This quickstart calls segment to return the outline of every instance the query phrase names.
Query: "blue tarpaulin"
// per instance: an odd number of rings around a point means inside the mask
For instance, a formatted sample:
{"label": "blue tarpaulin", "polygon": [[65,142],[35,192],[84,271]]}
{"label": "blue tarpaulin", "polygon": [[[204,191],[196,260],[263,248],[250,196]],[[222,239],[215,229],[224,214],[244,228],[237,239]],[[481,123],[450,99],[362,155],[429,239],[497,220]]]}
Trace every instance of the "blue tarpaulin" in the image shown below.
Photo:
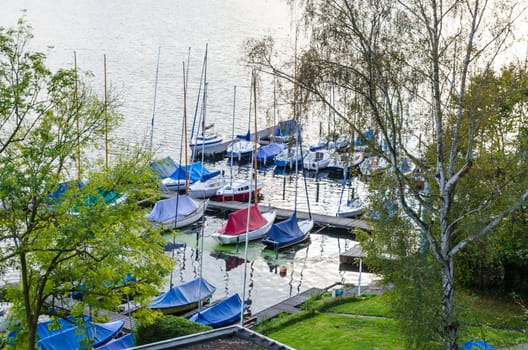
{"label": "blue tarpaulin", "polygon": [[197,278],[172,288],[165,293],[153,299],[150,308],[155,310],[162,309],[166,309],[182,307],[191,304],[195,303],[213,294],[216,288],[204,279],[202,278]]}
{"label": "blue tarpaulin", "polygon": [[262,162],[272,161],[274,157],[278,154],[285,148],[285,144],[281,144],[273,142],[269,144],[259,148],[257,154],[257,161]]}
{"label": "blue tarpaulin", "polygon": [[152,210],[148,216],[148,219],[154,222],[163,222],[171,219],[175,217],[182,217],[188,215],[197,209],[199,206],[192,198],[187,195],[179,195],[166,199],[157,201]]}
{"label": "blue tarpaulin", "polygon": [[186,166],[180,165],[169,177],[172,179],[181,180],[185,180],[188,175],[189,182],[193,183],[200,180],[204,181],[208,179],[216,176],[220,174],[220,171],[216,171],[212,172],[205,168],[201,162],[196,162]]}
{"label": "blue tarpaulin", "polygon": [[[108,342],[114,337],[115,337],[122,328],[125,322],[124,320],[117,320],[119,321],[110,322],[102,324],[98,323],[89,323],[70,328],[61,332],[42,339],[38,341],[37,346],[42,350],[63,350],[90,349],[91,346],[96,347],[101,346]],[[89,346],[86,344],[92,344]]]}
{"label": "blue tarpaulin", "polygon": [[178,168],[178,166],[173,160],[171,157],[167,157],[163,159],[151,162],[150,166],[155,172],[159,173],[162,178],[167,178],[171,176]]}
{"label": "blue tarpaulin", "polygon": [[361,135],[356,138],[355,142],[355,146],[359,146],[363,144],[364,144],[364,142],[368,140],[372,140],[374,137],[374,133],[372,129],[369,129]]}
{"label": "blue tarpaulin", "polygon": [[189,320],[216,328],[228,325],[240,320],[242,303],[240,296],[235,294],[210,307],[193,315]]}
{"label": "blue tarpaulin", "polygon": [[273,224],[271,228],[266,235],[262,242],[270,247],[281,246],[294,243],[303,239],[305,235],[300,229],[297,222],[296,212],[294,212],[290,218],[277,224]]}
{"label": "blue tarpaulin", "polygon": [[94,350],[121,350],[130,348],[135,346],[135,340],[134,335],[133,333],[129,333],[108,343],[107,344],[97,348]]}
{"label": "blue tarpaulin", "polygon": [[91,319],[86,316],[82,320],[77,318],[77,320],[72,317],[51,319],[51,320],[44,322],[39,322],[37,325],[37,335],[39,339],[46,338],[65,331],[69,329],[77,326],[83,322],[87,322]]}
{"label": "blue tarpaulin", "polygon": [[462,350],[496,350],[496,348],[488,343],[482,340],[471,340],[461,345],[460,348]]}

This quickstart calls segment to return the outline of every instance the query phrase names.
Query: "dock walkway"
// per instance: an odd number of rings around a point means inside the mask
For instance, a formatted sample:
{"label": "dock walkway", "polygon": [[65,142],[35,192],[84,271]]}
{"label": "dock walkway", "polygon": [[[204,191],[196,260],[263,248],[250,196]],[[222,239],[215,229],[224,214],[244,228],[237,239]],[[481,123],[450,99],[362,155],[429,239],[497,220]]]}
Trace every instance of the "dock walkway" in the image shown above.
{"label": "dock walkway", "polygon": [[[328,227],[349,230],[357,228],[368,231],[373,230],[369,222],[362,220],[353,219],[314,213],[311,214],[314,221],[314,225],[321,227]],[[234,201],[216,202],[218,201],[209,201],[208,208],[211,209],[235,211],[247,207],[247,203]],[[277,214],[277,218],[284,219],[289,218],[292,214],[294,210],[278,208],[270,206],[259,205],[260,211],[264,213],[275,210]],[[307,212],[297,210],[297,218],[302,220],[310,218]]]}
{"label": "dock walkway", "polygon": [[285,312],[290,314],[299,312],[301,311],[298,307],[305,301],[320,293],[324,291],[323,289],[315,288],[311,288],[299,294],[289,298],[279,303],[261,311],[252,316],[255,324],[258,324],[268,319],[275,317],[281,313]]}

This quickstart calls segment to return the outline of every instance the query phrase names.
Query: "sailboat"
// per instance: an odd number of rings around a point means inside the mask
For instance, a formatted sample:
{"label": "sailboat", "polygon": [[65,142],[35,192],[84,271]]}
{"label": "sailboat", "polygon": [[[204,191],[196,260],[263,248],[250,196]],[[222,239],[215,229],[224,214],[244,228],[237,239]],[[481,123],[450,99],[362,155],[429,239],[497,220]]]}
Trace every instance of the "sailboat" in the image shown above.
{"label": "sailboat", "polygon": [[[89,322],[82,324],[76,325],[71,321],[62,321],[65,319],[61,319],[58,329],[49,330],[48,324],[41,326],[39,323],[39,333],[40,339],[37,344],[38,348],[43,350],[66,349],[77,349],[88,340],[92,342],[92,347],[97,348],[106,344],[118,335],[124,325],[125,321],[121,320],[104,323],[97,323]],[[48,323],[55,321],[49,321]]]}
{"label": "sailboat", "polygon": [[203,216],[209,200],[202,201],[192,199],[188,194],[179,194],[170,198],[157,201],[150,213],[146,215],[146,218],[150,220],[154,225],[166,229],[180,228],[191,224],[199,220]]}
{"label": "sailboat", "polygon": [[211,235],[218,243],[226,245],[229,244],[235,244],[246,240],[246,235],[249,241],[263,238],[270,229],[276,217],[276,211],[261,213],[258,205],[254,204],[248,208],[244,208],[231,213],[225,225]]}
{"label": "sailboat", "polygon": [[206,47],[203,64],[203,72],[202,77],[204,80],[204,97],[203,104],[204,106],[202,118],[202,123],[201,133],[191,137],[191,142],[190,140],[189,146],[194,154],[201,150],[202,154],[208,149],[213,148],[217,146],[223,142],[223,136],[215,132],[210,132],[209,130],[214,130],[214,123],[207,125],[205,115],[205,104],[207,80],[207,54],[208,50],[206,44]]}
{"label": "sailboat", "polygon": [[[232,174],[234,153],[230,153],[230,168],[231,174],[229,179],[224,186],[218,189],[215,199],[218,201],[248,201],[252,195],[252,198],[258,198],[260,192],[264,185],[264,184],[261,180],[253,181],[247,178],[239,179],[234,179]],[[234,138],[235,109],[236,93],[236,86],[234,87],[233,112],[233,122],[232,129]],[[253,148],[251,151],[252,156],[256,147],[256,139],[254,139]],[[248,134],[249,136],[249,129]]]}
{"label": "sailboat", "polygon": [[268,144],[259,148],[257,152],[257,161],[262,164],[266,165],[268,162],[272,162],[277,155],[286,147],[286,145],[282,143],[281,143],[272,142]]}
{"label": "sailboat", "polygon": [[351,218],[357,217],[365,213],[368,208],[368,204],[367,200],[355,196],[353,189],[350,193],[350,188],[346,199],[343,199],[346,185],[347,185],[347,172],[344,172],[343,177],[343,183],[338,206],[336,216],[340,217],[344,217]]}
{"label": "sailboat", "polygon": [[307,155],[303,158],[303,167],[308,170],[313,170],[318,171],[327,168],[332,158],[331,154],[328,150],[320,149],[322,150],[309,151]]}
{"label": "sailboat", "polygon": [[156,310],[160,311],[164,314],[180,314],[186,311],[194,309],[200,302],[205,303],[209,301],[216,289],[217,288],[203,278],[199,277],[174,287],[170,289],[166,292],[153,299],[149,307],[152,310]]}
{"label": "sailboat", "polygon": [[[295,209],[290,218],[282,222],[272,225],[272,226],[262,241],[265,246],[276,250],[285,248],[300,243],[309,239],[309,232],[312,230],[314,223],[309,210],[309,219],[300,221],[297,220],[297,202],[298,162],[296,163],[295,190]],[[296,149],[300,150],[300,157],[302,160],[304,155],[302,152],[303,148],[302,145],[301,130],[300,126],[297,130],[297,142]],[[306,184],[306,179],[303,172],[303,178],[305,182],[306,198],[308,201],[308,196]],[[295,115],[296,109],[294,106],[294,113]],[[293,96],[297,96],[295,92]]]}
{"label": "sailboat", "polygon": [[[193,198],[207,198],[215,196],[218,190],[223,187],[226,183],[225,178],[221,175],[219,171],[213,174],[214,175],[207,174],[202,171],[201,176],[199,180],[191,184],[188,189],[188,194]],[[202,129],[206,128],[204,122],[206,115],[207,87],[207,82],[205,82],[204,92],[203,96],[202,119]],[[202,152],[201,150],[202,162],[203,162],[206,147],[205,144],[202,144]],[[193,151],[193,156],[195,153]]]}
{"label": "sailboat", "polygon": [[242,305],[242,301],[238,293],[236,293],[219,302],[195,314],[189,318],[189,320],[215,328],[226,326],[236,322],[241,319]]}
{"label": "sailboat", "polygon": [[[157,201],[152,210],[146,217],[156,225],[160,226],[164,229],[179,228],[190,224],[198,220],[203,216],[209,200],[200,201],[194,200],[187,194],[178,194],[170,198]],[[184,85],[184,108],[182,133],[184,133],[186,142],[186,83],[185,64],[183,65]],[[185,176],[176,176],[179,178],[184,178],[187,186],[189,177],[190,167],[186,166],[182,171]],[[184,158],[187,162],[187,151]],[[182,150],[180,150],[180,161],[181,155]],[[183,145],[187,144],[184,141]]]}
{"label": "sailboat", "polygon": [[254,142],[252,142],[252,136],[250,132],[251,124],[251,120],[252,104],[251,99],[253,92],[252,88],[250,91],[249,117],[248,126],[248,130],[246,134],[241,135],[237,135],[237,137],[227,148],[227,157],[231,158],[235,158],[240,161],[243,159],[250,159],[253,155],[255,148],[258,148],[259,146],[256,142],[257,133],[256,129],[253,136]]}

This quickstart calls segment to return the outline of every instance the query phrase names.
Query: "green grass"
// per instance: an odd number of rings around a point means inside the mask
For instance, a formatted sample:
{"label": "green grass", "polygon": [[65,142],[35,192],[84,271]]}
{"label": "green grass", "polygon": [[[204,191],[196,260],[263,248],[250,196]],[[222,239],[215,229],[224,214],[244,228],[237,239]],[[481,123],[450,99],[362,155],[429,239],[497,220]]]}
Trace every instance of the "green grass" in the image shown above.
{"label": "green grass", "polygon": [[[258,325],[255,330],[281,342],[300,350],[305,349],[406,349],[405,343],[399,331],[397,322],[392,319],[387,295],[364,295],[360,297],[348,296],[332,298],[327,293],[307,301],[303,307],[305,311],[294,315],[283,314],[276,318]],[[483,339],[497,347],[511,346],[528,340],[528,328],[522,308],[510,299],[484,296],[478,298],[459,292],[459,301],[463,306],[464,313],[461,318],[460,344],[472,339]]]}
{"label": "green grass", "polygon": [[368,294],[360,297],[361,298],[359,302],[349,302],[333,306],[326,309],[326,311],[331,312],[350,314],[365,315],[376,316],[391,317],[390,307],[389,306],[385,295],[378,296],[376,295]]}
{"label": "green grass", "polygon": [[299,350],[308,349],[333,350],[388,349],[405,349],[405,344],[401,341],[395,320],[388,319],[368,319],[344,316],[324,314],[314,314],[312,317],[301,320],[293,325],[288,326],[269,332],[268,336],[292,347]]}
{"label": "green grass", "polygon": [[525,329],[527,325],[526,316],[521,306],[509,297],[482,295],[476,296],[465,293],[459,293],[458,300],[459,305],[463,305],[467,309],[463,311],[462,319],[464,323],[471,325],[480,325],[518,329]]}

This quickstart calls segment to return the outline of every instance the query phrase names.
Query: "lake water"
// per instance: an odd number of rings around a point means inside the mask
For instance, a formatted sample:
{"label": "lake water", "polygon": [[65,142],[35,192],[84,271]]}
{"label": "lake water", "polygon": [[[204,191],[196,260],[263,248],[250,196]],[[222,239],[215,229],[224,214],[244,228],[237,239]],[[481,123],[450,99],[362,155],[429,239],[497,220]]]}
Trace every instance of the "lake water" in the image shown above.
{"label": "lake water", "polygon": [[[3,2],[0,14],[0,26],[13,27],[25,8],[27,22],[32,25],[34,36],[31,47],[48,53],[48,65],[53,69],[73,66],[73,56],[76,51],[78,67],[94,74],[90,80],[95,90],[102,96],[104,87],[103,54],[107,56],[107,78],[113,93],[119,95],[124,122],[112,137],[117,143],[132,143],[150,139],[151,121],[154,115],[153,143],[157,156],[179,160],[183,109],[183,92],[182,63],[188,61],[190,47],[188,110],[193,111],[200,78],[200,71],[206,43],[208,47],[208,87],[207,120],[215,124],[215,130],[229,138],[232,132],[233,87],[237,86],[235,133],[244,133],[248,130],[250,69],[243,64],[244,40],[269,34],[274,37],[279,54],[291,58],[294,52],[294,37],[291,23],[292,13],[284,0],[203,0],[183,1],[161,0],[156,1],[140,0],[118,1],[96,0],[19,0]],[[247,295],[253,302],[252,311],[257,312],[282,300],[312,287],[325,287],[336,282],[357,283],[358,273],[339,269],[339,254],[354,244],[349,233],[322,231],[311,235],[311,243],[291,248],[275,256],[273,252],[267,252],[259,242],[251,243],[248,255]],[[220,247],[209,237],[226,219],[207,214],[206,220],[203,256],[203,276],[217,287],[214,299],[236,292],[242,293],[244,262],[242,249]],[[299,178],[298,208],[308,210],[308,201],[313,212],[335,215],[341,192],[341,180],[323,172],[307,178],[308,200],[304,192],[303,179]],[[293,209],[295,200],[295,176],[272,168],[260,169],[258,176],[265,181],[263,204]],[[168,235],[166,240],[187,244],[182,248],[166,254],[174,254],[176,264],[172,278],[175,283],[195,277],[199,273],[200,263],[195,232],[188,229],[174,237]],[[272,125],[273,85],[266,77],[262,77],[258,102],[258,126],[262,128]],[[290,107],[284,101],[278,105],[280,119],[291,118]],[[226,160],[206,164],[212,169],[230,171]],[[305,130],[310,136],[318,134],[319,122],[307,123]],[[153,112],[158,49],[160,53],[156,108]],[[247,176],[248,165],[240,165],[232,170],[241,176]],[[357,179],[352,183],[357,191],[364,191],[366,185]],[[363,285],[369,283],[373,276],[362,274]],[[287,268],[284,276],[279,273],[280,265]],[[310,116],[315,120],[321,120],[320,116]]]}

